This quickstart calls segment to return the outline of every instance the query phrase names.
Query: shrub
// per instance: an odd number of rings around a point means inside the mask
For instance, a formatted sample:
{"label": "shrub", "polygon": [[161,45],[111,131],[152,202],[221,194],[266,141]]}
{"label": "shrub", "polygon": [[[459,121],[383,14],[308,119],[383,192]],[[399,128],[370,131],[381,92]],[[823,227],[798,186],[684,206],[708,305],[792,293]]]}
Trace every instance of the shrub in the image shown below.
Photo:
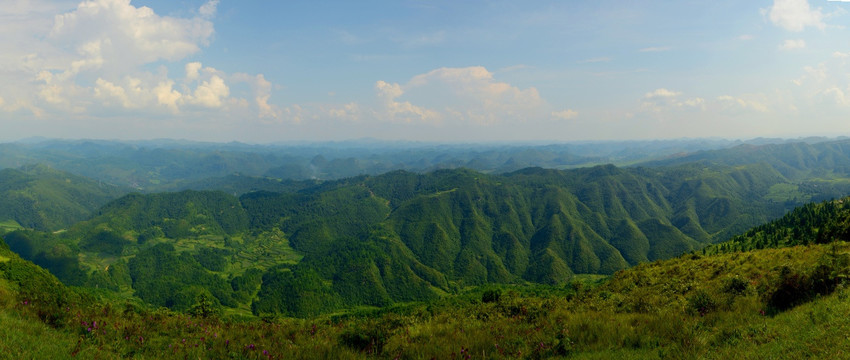
{"label": "shrub", "polygon": [[813,295],[811,278],[794,271],[787,267],[783,267],[780,271],[779,277],[774,289],[766,294],[766,302],[768,306],[777,311],[783,311],[789,309],[806,301]]}
{"label": "shrub", "polygon": [[493,290],[488,290],[483,293],[482,298],[482,303],[492,303],[499,302],[499,301],[501,297],[501,291],[498,289],[491,289]]}
{"label": "shrub", "polygon": [[736,276],[724,279],[722,289],[724,293],[735,295],[740,295],[744,293],[747,289],[749,285],[747,281]]}
{"label": "shrub", "polygon": [[718,306],[716,301],[704,289],[698,290],[687,298],[687,309],[689,313],[703,316],[715,310]]}

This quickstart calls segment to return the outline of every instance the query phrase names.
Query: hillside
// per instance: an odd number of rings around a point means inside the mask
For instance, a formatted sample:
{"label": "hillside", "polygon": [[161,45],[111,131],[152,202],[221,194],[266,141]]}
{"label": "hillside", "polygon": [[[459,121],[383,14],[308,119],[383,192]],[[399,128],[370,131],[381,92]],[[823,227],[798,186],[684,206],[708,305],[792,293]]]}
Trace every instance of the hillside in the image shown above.
{"label": "hillside", "polygon": [[13,330],[0,333],[0,347],[4,353],[26,358],[255,358],[259,359],[310,358],[452,358],[493,357],[514,359],[563,357],[595,359],[606,358],[840,358],[850,350],[844,335],[850,330],[850,294],[844,284],[848,274],[848,244],[843,242],[707,256],[688,255],[620,271],[607,280],[576,279],[564,286],[510,286],[478,288],[424,303],[410,303],[377,310],[352,311],[302,320],[289,318],[239,319],[220,314],[205,293],[194,296],[188,314],[179,314],[112,297],[105,293],[65,287],[47,272],[9,252],[0,241],[0,326]]}
{"label": "hillside", "polygon": [[773,189],[789,180],[765,164],[733,167],[706,164],[646,168],[618,168],[610,165],[571,170],[527,169],[499,176],[461,169],[419,174],[401,171],[318,183],[298,190],[279,193],[263,191],[250,192],[238,198],[225,192],[207,191],[127,195],[102,207],[93,217],[57,234],[20,230],[5,236],[14,251],[50,270],[67,284],[104,288],[143,299],[150,304],[186,311],[193,297],[203,292],[230,312],[304,317],[359,306],[383,307],[402,302],[433,299],[484,284],[564,284],[578,274],[609,274],[638,264],[690,252],[781,215],[790,203]]}
{"label": "hillside", "polygon": [[815,203],[806,204],[797,208],[780,218],[765,224],[756,227],[742,234],[733,237],[728,241],[712,246],[703,251],[708,253],[738,251],[745,251],[755,249],[774,248],[791,246],[828,243],[835,240],[850,241],[850,197]]}
{"label": "hillside", "polygon": [[770,165],[789,180],[796,181],[815,178],[847,177],[850,173],[850,140],[840,140],[812,143],[802,142],[783,144],[765,144],[761,145],[743,144],[731,148],[711,150],[704,150],[660,160],[655,160],[643,163],[644,166],[667,166],[694,163],[710,163],[734,166],[761,163]]}
{"label": "hillside", "polygon": [[0,169],[0,223],[16,224],[24,227],[47,231],[56,231],[70,226],[89,217],[93,211],[126,192],[117,187],[72,174],[56,170],[43,165],[32,165],[14,169]]}

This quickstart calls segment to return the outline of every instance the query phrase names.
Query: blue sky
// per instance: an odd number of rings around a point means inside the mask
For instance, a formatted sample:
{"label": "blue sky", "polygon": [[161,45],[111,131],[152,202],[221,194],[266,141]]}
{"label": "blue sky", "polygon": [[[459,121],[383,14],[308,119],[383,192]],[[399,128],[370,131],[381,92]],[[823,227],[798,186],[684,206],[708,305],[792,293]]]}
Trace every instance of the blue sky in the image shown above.
{"label": "blue sky", "polygon": [[850,40],[848,2],[817,0],[731,1],[421,1],[88,0],[9,0],[0,10],[0,56],[0,141],[33,136],[120,139],[181,138],[196,140],[253,142],[342,140],[368,137],[381,139],[465,142],[504,141],[557,141],[715,137],[734,138],[850,135]]}

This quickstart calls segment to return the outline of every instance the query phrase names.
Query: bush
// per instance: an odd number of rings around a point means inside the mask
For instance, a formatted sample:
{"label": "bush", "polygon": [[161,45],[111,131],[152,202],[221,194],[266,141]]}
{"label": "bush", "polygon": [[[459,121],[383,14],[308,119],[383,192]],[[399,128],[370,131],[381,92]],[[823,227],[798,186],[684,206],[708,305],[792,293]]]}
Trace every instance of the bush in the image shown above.
{"label": "bush", "polygon": [[687,309],[690,314],[700,314],[698,315],[703,316],[717,309],[717,303],[711,295],[701,288],[687,298]]}
{"label": "bush", "polygon": [[747,289],[749,285],[747,281],[736,276],[724,279],[723,284],[722,291],[725,293],[735,295],[740,295],[744,293]]}
{"label": "bush", "polygon": [[499,302],[499,301],[501,297],[501,290],[497,289],[492,289],[494,290],[488,290],[483,293],[482,298],[482,303],[492,303]]}
{"label": "bush", "polygon": [[783,267],[780,271],[779,278],[774,289],[767,294],[767,305],[777,311],[783,311],[789,309],[806,301],[812,296],[812,285],[810,279],[804,275],[793,271],[787,267]]}

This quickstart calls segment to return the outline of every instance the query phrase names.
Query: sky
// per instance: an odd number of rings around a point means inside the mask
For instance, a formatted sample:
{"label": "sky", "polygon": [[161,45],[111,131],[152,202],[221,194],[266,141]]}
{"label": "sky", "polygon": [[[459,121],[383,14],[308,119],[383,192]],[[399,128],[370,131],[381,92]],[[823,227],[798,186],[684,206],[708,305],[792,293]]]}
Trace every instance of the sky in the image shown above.
{"label": "sky", "polygon": [[161,138],[258,143],[297,141],[333,141],[366,138],[389,140],[457,142],[534,141],[552,142],[719,137],[736,140],[758,137],[850,136],[850,2],[819,0],[607,1],[479,1],[373,0],[349,1],[167,0],[2,0],[0,20],[0,142],[32,137],[133,140]]}

